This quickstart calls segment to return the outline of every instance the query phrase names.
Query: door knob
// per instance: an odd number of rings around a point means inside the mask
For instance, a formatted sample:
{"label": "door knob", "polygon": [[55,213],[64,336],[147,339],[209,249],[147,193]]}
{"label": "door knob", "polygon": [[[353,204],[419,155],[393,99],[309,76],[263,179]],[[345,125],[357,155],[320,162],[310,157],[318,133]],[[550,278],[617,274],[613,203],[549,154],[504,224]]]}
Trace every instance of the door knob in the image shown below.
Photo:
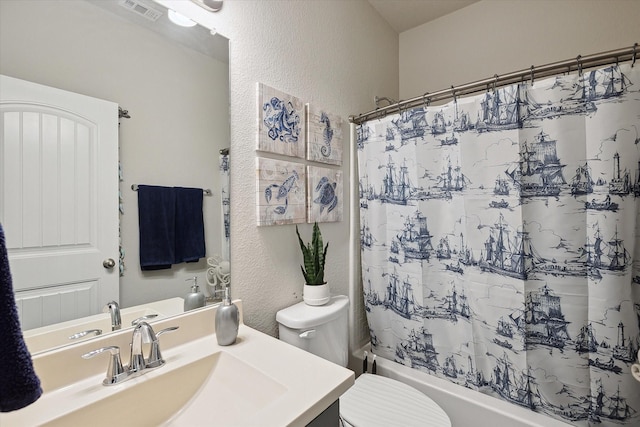
{"label": "door knob", "polygon": [[115,264],[115,263],[114,259],[110,258],[103,260],[103,267],[107,269],[111,269],[114,268]]}

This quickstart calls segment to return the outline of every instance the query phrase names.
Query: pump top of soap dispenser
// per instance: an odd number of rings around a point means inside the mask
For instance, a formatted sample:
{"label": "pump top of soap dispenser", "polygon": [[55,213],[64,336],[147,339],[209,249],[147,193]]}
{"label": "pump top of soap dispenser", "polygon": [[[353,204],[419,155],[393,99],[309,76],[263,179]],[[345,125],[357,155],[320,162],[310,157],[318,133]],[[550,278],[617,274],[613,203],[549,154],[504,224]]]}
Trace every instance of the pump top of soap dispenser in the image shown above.
{"label": "pump top of soap dispenser", "polygon": [[193,280],[193,283],[191,287],[191,293],[187,294],[184,300],[184,310],[187,311],[196,308],[203,307],[205,304],[205,300],[204,293],[200,292],[199,287],[197,283],[197,277],[196,276],[184,280],[187,281]]}
{"label": "pump top of soap dispenser", "polygon": [[191,286],[191,292],[193,293],[197,293],[199,290],[199,286],[197,282],[197,276],[196,276],[189,278],[185,279],[185,281],[193,281],[192,285]]}

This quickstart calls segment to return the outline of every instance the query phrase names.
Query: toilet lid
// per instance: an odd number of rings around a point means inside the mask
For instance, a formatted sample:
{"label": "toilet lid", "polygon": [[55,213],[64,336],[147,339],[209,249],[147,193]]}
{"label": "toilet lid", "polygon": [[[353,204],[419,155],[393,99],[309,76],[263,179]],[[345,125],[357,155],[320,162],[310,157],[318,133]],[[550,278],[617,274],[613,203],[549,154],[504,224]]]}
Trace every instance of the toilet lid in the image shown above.
{"label": "toilet lid", "polygon": [[451,422],[444,410],[431,399],[416,389],[398,381],[372,374],[363,374],[356,380],[354,385],[340,397],[340,415],[348,423],[354,426],[379,427],[397,426],[444,427],[451,427]]}

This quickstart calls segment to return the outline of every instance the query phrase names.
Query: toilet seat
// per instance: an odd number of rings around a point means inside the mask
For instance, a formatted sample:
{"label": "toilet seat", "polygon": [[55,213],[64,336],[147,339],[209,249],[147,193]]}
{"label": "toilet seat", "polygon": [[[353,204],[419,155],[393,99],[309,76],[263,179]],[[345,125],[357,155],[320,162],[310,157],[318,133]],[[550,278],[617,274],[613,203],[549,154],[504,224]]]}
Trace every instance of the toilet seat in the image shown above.
{"label": "toilet seat", "polygon": [[451,427],[451,422],[445,411],[430,398],[416,389],[398,381],[385,377],[365,373],[356,379],[355,384],[340,397],[340,417],[349,425],[367,427],[411,426],[430,427]]}

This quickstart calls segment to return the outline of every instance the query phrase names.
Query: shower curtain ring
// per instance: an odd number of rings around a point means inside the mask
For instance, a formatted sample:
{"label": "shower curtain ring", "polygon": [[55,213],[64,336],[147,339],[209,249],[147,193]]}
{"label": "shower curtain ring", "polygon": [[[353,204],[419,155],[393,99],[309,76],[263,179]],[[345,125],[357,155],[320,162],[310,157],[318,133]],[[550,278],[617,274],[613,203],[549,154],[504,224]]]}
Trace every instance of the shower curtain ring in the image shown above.
{"label": "shower curtain ring", "polygon": [[429,107],[430,102],[430,98],[428,96],[429,92],[425,92],[423,95],[423,103],[425,107]]}
{"label": "shower curtain ring", "polygon": [[493,92],[497,91],[496,90],[497,82],[499,77],[498,74],[495,74],[494,77],[493,88]]}
{"label": "shower curtain ring", "polygon": [[635,64],[636,60],[636,49],[638,45],[638,43],[634,43],[633,48],[632,60],[632,64],[631,66],[632,68]]}
{"label": "shower curtain ring", "polygon": [[451,87],[452,95],[454,103],[457,103],[457,99],[455,87],[452,84]]}
{"label": "shower curtain ring", "polygon": [[578,67],[578,75],[581,76],[582,74],[582,68],[581,55],[578,55],[576,58],[577,63]]}
{"label": "shower curtain ring", "polygon": [[403,100],[399,100],[401,101],[398,101],[397,106],[399,114],[401,115],[408,110],[408,105],[404,105],[403,107]]}
{"label": "shower curtain ring", "polygon": [[531,85],[533,86],[534,82],[534,67],[535,69],[534,65],[531,65],[530,72]]}

